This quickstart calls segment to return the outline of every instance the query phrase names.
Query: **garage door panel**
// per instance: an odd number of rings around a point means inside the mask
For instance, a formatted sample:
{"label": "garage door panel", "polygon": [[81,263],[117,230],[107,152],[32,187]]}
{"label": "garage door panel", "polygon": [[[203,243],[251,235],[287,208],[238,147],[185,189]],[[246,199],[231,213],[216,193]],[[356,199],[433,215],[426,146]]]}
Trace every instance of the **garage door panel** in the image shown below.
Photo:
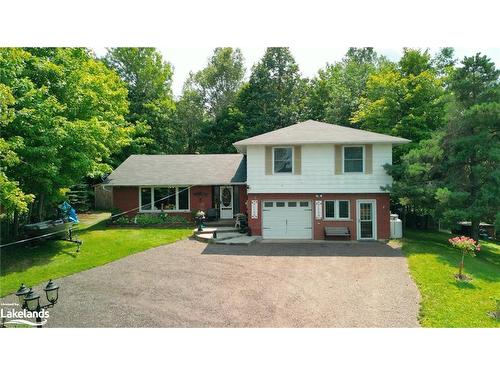
{"label": "garage door panel", "polygon": [[268,201],[264,202],[263,215],[263,238],[272,239],[312,239],[312,211],[310,202],[304,201]]}

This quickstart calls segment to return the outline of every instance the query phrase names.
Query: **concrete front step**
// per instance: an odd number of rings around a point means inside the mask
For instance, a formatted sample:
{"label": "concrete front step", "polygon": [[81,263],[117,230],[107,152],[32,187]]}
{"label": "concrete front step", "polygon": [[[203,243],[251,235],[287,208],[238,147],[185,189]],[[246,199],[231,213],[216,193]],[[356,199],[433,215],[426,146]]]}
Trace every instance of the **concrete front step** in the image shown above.
{"label": "concrete front step", "polygon": [[212,233],[216,231],[217,231],[217,233],[235,232],[239,233],[239,229],[234,227],[205,227],[204,229],[203,227],[201,232],[197,230],[197,228],[194,229],[193,232],[196,236],[196,234],[201,234]]}
{"label": "concrete front step", "polygon": [[[225,244],[229,244],[250,245],[261,238],[257,236],[249,236],[245,234],[240,233],[236,230],[219,230],[222,228],[204,228],[208,230],[201,232],[199,232],[196,230],[193,231],[194,237],[199,241],[207,243]],[[214,237],[214,233],[217,232],[215,239]]]}

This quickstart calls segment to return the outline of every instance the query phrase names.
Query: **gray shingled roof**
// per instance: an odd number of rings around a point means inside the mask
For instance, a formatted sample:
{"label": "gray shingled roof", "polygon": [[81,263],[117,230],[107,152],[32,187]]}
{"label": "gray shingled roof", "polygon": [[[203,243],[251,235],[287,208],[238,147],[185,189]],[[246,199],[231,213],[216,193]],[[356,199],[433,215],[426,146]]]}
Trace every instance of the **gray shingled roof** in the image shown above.
{"label": "gray shingled roof", "polygon": [[347,144],[370,143],[384,143],[399,144],[411,142],[406,139],[342,126],[311,120],[306,121],[273,131],[249,138],[236,142],[233,145],[240,151],[244,150],[245,146],[254,145],[281,145],[304,144]]}
{"label": "gray shingled roof", "polygon": [[104,184],[112,186],[128,186],[177,185],[217,185],[246,183],[246,158],[241,154],[206,154],[204,155],[131,155],[105,179]]}

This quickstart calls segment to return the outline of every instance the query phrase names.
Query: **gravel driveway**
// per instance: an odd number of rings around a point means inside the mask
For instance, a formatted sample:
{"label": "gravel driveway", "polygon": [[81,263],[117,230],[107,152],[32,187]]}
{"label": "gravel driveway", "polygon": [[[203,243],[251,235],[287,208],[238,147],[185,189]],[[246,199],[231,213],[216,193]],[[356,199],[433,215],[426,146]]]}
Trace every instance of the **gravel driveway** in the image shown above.
{"label": "gravel driveway", "polygon": [[[380,243],[309,243],[305,244],[261,243],[249,246],[206,245],[189,239],[156,248],[86,271],[57,280],[61,288],[59,302],[50,312],[48,327],[418,327],[419,293],[409,275],[406,260],[399,251]],[[10,295],[4,300],[15,300]]]}

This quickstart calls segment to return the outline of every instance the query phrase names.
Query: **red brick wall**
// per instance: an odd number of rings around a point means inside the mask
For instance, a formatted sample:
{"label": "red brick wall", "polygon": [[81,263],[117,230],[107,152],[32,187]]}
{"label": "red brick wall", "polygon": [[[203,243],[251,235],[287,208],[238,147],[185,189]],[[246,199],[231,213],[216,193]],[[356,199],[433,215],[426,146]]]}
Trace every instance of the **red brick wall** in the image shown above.
{"label": "red brick wall", "polygon": [[193,186],[190,190],[190,206],[191,210],[201,210],[205,211],[210,208],[212,208],[212,186]]}
{"label": "red brick wall", "polygon": [[239,186],[240,208],[241,213],[247,213],[247,200],[248,198],[247,193],[247,189],[246,185]]}
{"label": "red brick wall", "polygon": [[115,186],[113,189],[113,207],[119,208],[123,212],[134,210],[126,214],[129,216],[133,216],[137,214],[137,209],[139,205],[139,192],[138,187],[128,187]]}
{"label": "red brick wall", "polygon": [[[377,202],[377,236],[379,240],[388,239],[390,232],[390,216],[389,194],[385,193],[349,194],[321,194],[321,197],[316,197],[316,194],[250,194],[248,196],[248,200],[247,204],[249,220],[249,225],[252,235],[261,235],[262,212],[261,201],[264,200],[283,199],[312,201],[313,239],[318,240],[324,239],[324,226],[332,226],[349,227],[351,234],[353,240],[357,239],[356,216],[356,199],[375,199]],[[350,217],[350,221],[315,220],[315,212],[314,201],[319,200],[350,200]],[[251,201],[255,199],[258,200],[258,219],[251,219]],[[323,203],[323,211],[324,209],[324,201]]]}

